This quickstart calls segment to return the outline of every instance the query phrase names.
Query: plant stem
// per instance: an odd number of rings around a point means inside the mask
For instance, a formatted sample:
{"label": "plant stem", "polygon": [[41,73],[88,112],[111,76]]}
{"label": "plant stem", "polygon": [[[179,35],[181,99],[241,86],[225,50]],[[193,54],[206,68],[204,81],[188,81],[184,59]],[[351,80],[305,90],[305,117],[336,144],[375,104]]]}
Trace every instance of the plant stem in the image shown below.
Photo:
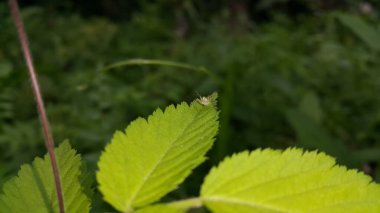
{"label": "plant stem", "polygon": [[144,65],[154,65],[169,66],[174,67],[191,70],[194,71],[202,72],[206,74],[210,74],[208,70],[206,68],[202,67],[198,67],[182,63],[175,62],[171,61],[162,60],[148,59],[128,59],[130,60],[125,60],[120,62],[114,63],[104,68],[104,70],[107,70],[124,66]]}
{"label": "plant stem", "polygon": [[27,35],[25,31],[23,22],[21,17],[17,0],[9,0],[8,2],[9,4],[12,18],[16,27],[19,39],[24,56],[28,69],[29,76],[31,81],[32,88],[35,98],[38,112],[42,128],[45,141],[45,144],[49,154],[55,183],[57,196],[58,200],[59,210],[60,213],[65,213],[64,204],[61,183],[56,157],[54,150],[54,143],[51,131],[50,132],[49,124],[47,116],[44,105],[43,99],[40,91],[39,84],[36,73],[34,67],[32,57],[29,46]]}
{"label": "plant stem", "polygon": [[178,201],[173,201],[175,202],[168,203],[168,205],[176,208],[186,210],[192,208],[198,208],[202,206],[202,202],[201,198],[197,197],[196,198],[192,198]]}
{"label": "plant stem", "polygon": [[226,155],[230,149],[229,144],[231,133],[231,123],[230,123],[233,111],[234,92],[234,88],[236,84],[236,70],[230,66],[227,70],[227,74],[225,79],[222,84],[223,89],[220,98],[220,127],[218,139],[218,143],[216,143],[215,152],[211,160],[215,164],[219,163]]}
{"label": "plant stem", "polygon": [[125,66],[134,66],[149,65],[153,65],[164,66],[180,68],[198,72],[206,74],[214,80],[218,81],[218,77],[213,73],[203,67],[198,67],[187,64],[164,60],[146,59],[129,59],[127,60],[126,60],[114,63],[102,69],[104,70],[104,71]]}

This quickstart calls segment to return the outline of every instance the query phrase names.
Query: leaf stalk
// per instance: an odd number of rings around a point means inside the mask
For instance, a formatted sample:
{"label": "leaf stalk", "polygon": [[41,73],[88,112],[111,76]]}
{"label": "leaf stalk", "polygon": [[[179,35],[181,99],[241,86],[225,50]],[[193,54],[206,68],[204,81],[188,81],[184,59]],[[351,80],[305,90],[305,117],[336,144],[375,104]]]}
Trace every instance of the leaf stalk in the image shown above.
{"label": "leaf stalk", "polygon": [[203,206],[201,198],[197,197],[195,198],[191,198],[183,200],[171,202],[172,203],[168,203],[168,205],[178,209],[182,209],[185,210],[193,208],[198,208]]}

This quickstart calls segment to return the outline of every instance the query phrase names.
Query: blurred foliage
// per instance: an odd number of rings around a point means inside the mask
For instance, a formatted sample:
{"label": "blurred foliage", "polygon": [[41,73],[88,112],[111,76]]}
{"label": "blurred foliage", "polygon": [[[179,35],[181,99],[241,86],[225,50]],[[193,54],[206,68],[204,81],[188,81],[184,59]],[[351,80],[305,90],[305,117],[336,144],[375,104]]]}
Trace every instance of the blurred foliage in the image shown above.
{"label": "blurred foliage", "polygon": [[[229,153],[261,147],[284,148],[290,145],[322,150],[337,157],[338,161],[352,167],[357,167],[372,175],[376,180],[380,180],[380,66],[378,44],[374,33],[379,31],[379,11],[374,10],[377,1],[372,2],[372,11],[349,0],[338,6],[332,1],[223,1],[223,5],[210,1],[125,1],[115,1],[114,5],[108,5],[111,1],[94,0],[94,5],[84,4],[84,1],[35,1],[24,2],[23,14],[49,116],[57,143],[67,138],[89,164],[89,168],[95,172],[99,154],[116,129],[124,129],[130,121],[139,116],[145,116],[158,106],[163,107],[169,104],[187,100],[216,91],[220,93],[221,125],[218,140],[210,154],[211,159],[190,177],[189,184],[181,187],[167,198],[184,197],[197,193],[192,186],[199,184],[210,165]],[[18,169],[21,163],[30,162],[34,156],[45,153],[35,106],[16,35],[5,3],[0,2],[0,184]],[[212,76],[201,73],[174,67],[158,66],[119,66],[113,69],[104,70],[108,65],[133,58],[158,59],[190,64],[196,67],[205,67],[212,72]],[[95,202],[95,211],[106,208],[99,202]]]}
{"label": "blurred foliage", "polygon": [[339,14],[338,17],[342,23],[350,29],[359,37],[371,48],[376,51],[380,51],[380,41],[379,37],[380,31],[380,24],[378,28],[378,29],[366,23],[366,21],[359,17],[351,14]]}

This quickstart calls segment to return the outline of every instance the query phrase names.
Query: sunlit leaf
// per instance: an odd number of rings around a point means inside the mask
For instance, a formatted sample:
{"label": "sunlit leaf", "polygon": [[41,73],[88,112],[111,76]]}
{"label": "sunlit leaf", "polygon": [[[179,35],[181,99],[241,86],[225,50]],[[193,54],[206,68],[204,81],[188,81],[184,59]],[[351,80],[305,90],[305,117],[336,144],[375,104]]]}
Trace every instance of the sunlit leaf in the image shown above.
{"label": "sunlit leaf", "polygon": [[190,105],[183,103],[176,106],[171,105],[163,111],[159,109],[154,112],[147,120],[139,118],[132,122],[127,128],[125,132],[116,132],[110,144],[106,146],[104,153],[101,156],[98,164],[99,168],[97,175],[97,179],[99,184],[99,188],[103,195],[105,200],[120,211],[130,211],[134,208],[144,206],[157,200],[175,188],[190,174],[191,170],[205,160],[205,153],[211,147],[218,128],[218,113],[211,99],[211,104],[205,105],[195,101]]}
{"label": "sunlit leaf", "polygon": [[380,212],[380,185],[371,182],[371,178],[355,170],[348,170],[344,167],[335,165],[335,159],[322,153],[312,152],[305,152],[299,149],[288,149],[284,151],[266,149],[250,152],[242,152],[224,160],[218,167],[214,168],[206,178],[201,191],[201,197],[206,206],[214,212],[220,213],[271,212],[275,213],[284,212],[331,212],[338,213],[360,212],[373,213]]}

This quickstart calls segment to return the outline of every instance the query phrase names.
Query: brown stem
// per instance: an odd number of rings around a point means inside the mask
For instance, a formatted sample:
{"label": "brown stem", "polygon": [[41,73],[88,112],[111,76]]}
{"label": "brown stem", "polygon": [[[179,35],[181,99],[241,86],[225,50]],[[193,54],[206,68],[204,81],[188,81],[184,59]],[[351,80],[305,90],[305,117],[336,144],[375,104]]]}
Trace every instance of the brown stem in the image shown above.
{"label": "brown stem", "polygon": [[12,18],[16,27],[24,56],[28,69],[32,87],[36,102],[39,116],[42,128],[46,146],[51,160],[51,165],[54,177],[59,207],[60,213],[65,213],[64,204],[60,178],[59,174],[59,170],[57,164],[56,156],[54,150],[54,143],[52,135],[49,126],[49,121],[48,121],[45,109],[44,104],[40,90],[36,72],[34,68],[32,57],[29,46],[27,35],[25,31],[23,22],[21,17],[17,0],[9,0],[9,4]]}

